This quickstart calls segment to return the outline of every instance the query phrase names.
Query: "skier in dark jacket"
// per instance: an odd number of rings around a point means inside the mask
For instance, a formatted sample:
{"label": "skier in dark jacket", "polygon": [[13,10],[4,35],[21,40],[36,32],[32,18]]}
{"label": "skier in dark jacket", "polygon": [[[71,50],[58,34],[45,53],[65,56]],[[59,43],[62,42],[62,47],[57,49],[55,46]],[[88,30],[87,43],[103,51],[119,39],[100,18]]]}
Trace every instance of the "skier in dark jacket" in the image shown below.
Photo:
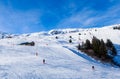
{"label": "skier in dark jacket", "polygon": [[96,67],[92,66],[92,70],[96,69],[94,68]]}
{"label": "skier in dark jacket", "polygon": [[43,64],[45,64],[45,59],[43,59]]}
{"label": "skier in dark jacket", "polygon": [[38,56],[38,53],[36,51],[35,55]]}

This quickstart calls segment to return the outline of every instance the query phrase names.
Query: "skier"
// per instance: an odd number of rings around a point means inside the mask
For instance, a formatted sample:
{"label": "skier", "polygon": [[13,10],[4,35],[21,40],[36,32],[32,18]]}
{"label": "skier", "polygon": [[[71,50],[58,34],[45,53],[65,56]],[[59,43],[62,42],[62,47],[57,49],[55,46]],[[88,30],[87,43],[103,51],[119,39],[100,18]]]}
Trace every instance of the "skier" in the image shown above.
{"label": "skier", "polygon": [[94,68],[96,67],[92,66],[92,70],[96,69]]}
{"label": "skier", "polygon": [[43,64],[45,64],[45,59],[43,59]]}
{"label": "skier", "polygon": [[37,51],[35,55],[38,56],[38,55]]}

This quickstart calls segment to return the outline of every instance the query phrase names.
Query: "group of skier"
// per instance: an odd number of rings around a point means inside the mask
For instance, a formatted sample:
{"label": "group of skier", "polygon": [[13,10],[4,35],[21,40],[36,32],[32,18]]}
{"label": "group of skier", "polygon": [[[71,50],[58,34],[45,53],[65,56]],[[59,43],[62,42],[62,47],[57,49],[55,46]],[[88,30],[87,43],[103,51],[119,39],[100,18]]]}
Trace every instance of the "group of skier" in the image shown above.
{"label": "group of skier", "polygon": [[[43,59],[43,64],[45,64],[45,59]],[[35,55],[38,56],[38,53],[36,51]]]}
{"label": "group of skier", "polygon": [[[46,62],[45,59],[42,60],[43,64],[47,63]],[[95,68],[96,67],[92,66],[92,70],[95,70]],[[35,55],[38,56],[38,55],[37,51]]]}

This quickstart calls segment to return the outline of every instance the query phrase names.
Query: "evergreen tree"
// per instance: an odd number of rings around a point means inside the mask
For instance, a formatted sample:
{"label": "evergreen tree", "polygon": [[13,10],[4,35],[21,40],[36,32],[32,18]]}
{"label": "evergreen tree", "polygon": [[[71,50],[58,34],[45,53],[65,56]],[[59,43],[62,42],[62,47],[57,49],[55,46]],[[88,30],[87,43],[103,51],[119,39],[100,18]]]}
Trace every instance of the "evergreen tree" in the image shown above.
{"label": "evergreen tree", "polygon": [[81,47],[79,43],[77,47],[79,51],[80,49],[81,51]]}
{"label": "evergreen tree", "polygon": [[93,37],[92,41],[92,45],[95,55],[98,55],[99,51],[100,44],[100,40],[95,37]]}
{"label": "evergreen tree", "polygon": [[77,34],[80,35],[81,35],[81,33]]}
{"label": "evergreen tree", "polygon": [[107,39],[107,44],[106,42],[107,49],[112,51],[112,55],[115,56],[117,53],[115,48],[111,40],[109,39]]}
{"label": "evergreen tree", "polygon": [[87,38],[85,45],[85,49],[91,49],[92,47],[90,42]]}
{"label": "evergreen tree", "polygon": [[36,45],[35,44],[35,42],[33,41],[29,44],[32,46]]}
{"label": "evergreen tree", "polygon": [[70,38],[69,43],[72,43],[72,40]]}
{"label": "evergreen tree", "polygon": [[69,38],[72,38],[72,36],[69,36]]}
{"label": "evergreen tree", "polygon": [[81,49],[84,50],[85,48],[85,44],[86,43],[82,42]]}
{"label": "evergreen tree", "polygon": [[58,39],[57,35],[55,38]]}
{"label": "evergreen tree", "polygon": [[106,47],[107,46],[109,48],[113,47],[113,44],[110,39],[107,39]]}
{"label": "evergreen tree", "polygon": [[103,40],[100,41],[99,54],[99,58],[105,59],[107,57],[107,53],[106,46]]}

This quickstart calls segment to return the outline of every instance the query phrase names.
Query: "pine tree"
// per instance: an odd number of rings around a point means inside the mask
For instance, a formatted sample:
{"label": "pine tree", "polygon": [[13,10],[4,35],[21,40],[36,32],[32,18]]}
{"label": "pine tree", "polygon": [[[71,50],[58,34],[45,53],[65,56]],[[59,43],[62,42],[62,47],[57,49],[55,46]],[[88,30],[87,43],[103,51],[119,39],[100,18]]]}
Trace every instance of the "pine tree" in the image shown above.
{"label": "pine tree", "polygon": [[81,35],[81,33],[77,34],[80,35]]}
{"label": "pine tree", "polygon": [[81,47],[79,43],[77,47],[79,51],[80,49],[81,51]]}
{"label": "pine tree", "polygon": [[85,45],[85,49],[91,49],[92,47],[90,42],[87,38]]}
{"label": "pine tree", "polygon": [[72,38],[72,36],[69,36],[69,38]]}
{"label": "pine tree", "polygon": [[110,49],[112,50],[112,54],[113,56],[117,55],[117,52],[114,46]]}
{"label": "pine tree", "polygon": [[72,43],[72,40],[70,38],[69,43]]}
{"label": "pine tree", "polygon": [[107,44],[106,42],[107,49],[112,51],[112,55],[115,56],[117,53],[115,48],[111,40],[109,39],[107,39]]}
{"label": "pine tree", "polygon": [[99,51],[100,44],[100,40],[95,37],[93,37],[92,41],[92,45],[95,55],[98,55]]}
{"label": "pine tree", "polygon": [[54,37],[57,39],[58,39],[58,36]]}
{"label": "pine tree", "polygon": [[107,39],[106,47],[107,46],[109,48],[113,47],[113,44],[111,40],[109,39]]}
{"label": "pine tree", "polygon": [[107,57],[107,53],[106,46],[103,40],[101,39],[100,43],[99,52],[99,57],[103,59],[105,59]]}
{"label": "pine tree", "polygon": [[82,42],[81,49],[84,50],[85,50],[85,44],[86,43]]}

